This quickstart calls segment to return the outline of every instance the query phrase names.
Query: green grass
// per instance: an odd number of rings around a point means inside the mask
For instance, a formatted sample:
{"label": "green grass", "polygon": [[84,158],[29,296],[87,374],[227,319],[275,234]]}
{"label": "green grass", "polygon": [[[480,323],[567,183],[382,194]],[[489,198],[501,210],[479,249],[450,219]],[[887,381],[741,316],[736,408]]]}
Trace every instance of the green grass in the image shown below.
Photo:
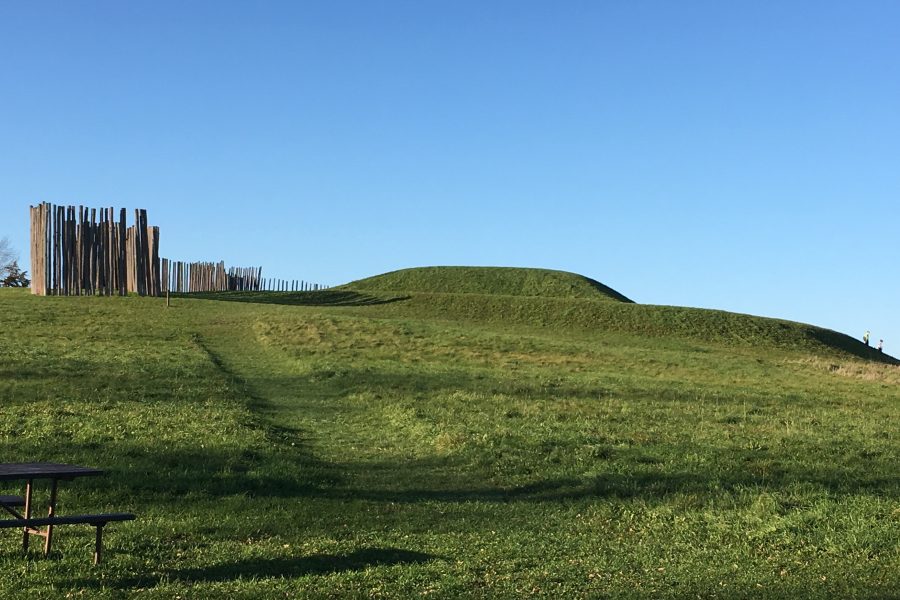
{"label": "green grass", "polygon": [[54,558],[22,557],[16,533],[0,544],[0,597],[192,598],[353,597],[701,597],[890,598],[900,589],[900,481],[897,477],[900,368],[870,359],[840,335],[803,325],[709,311],[643,306],[582,296],[511,295],[490,289],[458,293],[354,287],[317,293],[210,295],[221,300],[176,298],[167,310],[164,300],[140,298],[37,298],[18,290],[0,290],[0,438],[4,461],[47,460],[88,464],[107,469],[107,477],[70,482],[62,489],[60,511],[132,510],[139,520],[107,527],[105,565],[90,566],[92,531],[74,526],[59,529]]}
{"label": "green grass", "polygon": [[597,281],[577,274],[553,270],[500,267],[421,267],[396,271],[349,283],[344,288],[359,291],[388,291],[525,296],[605,299],[623,302],[631,302],[627,297]]}

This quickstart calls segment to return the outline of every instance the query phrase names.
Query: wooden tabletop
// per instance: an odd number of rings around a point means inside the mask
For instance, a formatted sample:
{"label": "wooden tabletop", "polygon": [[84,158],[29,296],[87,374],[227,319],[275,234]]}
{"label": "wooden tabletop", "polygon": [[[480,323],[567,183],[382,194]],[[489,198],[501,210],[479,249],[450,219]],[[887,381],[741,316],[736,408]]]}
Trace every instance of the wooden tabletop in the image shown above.
{"label": "wooden tabletop", "polygon": [[66,464],[39,462],[32,463],[0,463],[0,481],[47,478],[52,479],[68,479],[77,477],[101,475],[103,471],[95,468]]}

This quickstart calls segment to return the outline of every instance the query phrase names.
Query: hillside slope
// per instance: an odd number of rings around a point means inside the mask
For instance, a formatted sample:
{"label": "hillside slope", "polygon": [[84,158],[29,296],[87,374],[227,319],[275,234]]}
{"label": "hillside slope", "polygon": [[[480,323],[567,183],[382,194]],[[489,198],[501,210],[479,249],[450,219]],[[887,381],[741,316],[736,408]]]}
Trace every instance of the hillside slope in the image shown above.
{"label": "hillside slope", "polygon": [[[0,288],[0,444],[5,460],[88,464],[107,474],[63,487],[68,511],[128,510],[139,519],[110,527],[102,578],[87,572],[94,532],[76,528],[60,530],[51,560],[25,558],[11,538],[1,554],[0,597],[178,598],[370,597],[517,598],[534,589],[544,598],[880,598],[896,597],[900,576],[896,426],[900,368],[773,349],[767,341],[734,348],[689,337],[718,327],[732,335],[774,324],[748,316],[578,298],[416,292],[226,293],[201,297],[42,297]],[[803,334],[806,326],[785,323],[784,341]]]}
{"label": "hillside slope", "polygon": [[[613,332],[660,338],[672,337],[736,346],[766,347],[820,354],[846,354],[890,364],[900,364],[895,358],[881,353],[842,333],[802,323],[716,310],[683,307],[636,304],[618,292],[592,279],[571,273],[538,269],[472,267],[427,267],[400,270],[349,283],[333,293],[357,292],[380,313],[399,317],[438,318],[476,322],[561,328],[583,331]],[[381,297],[385,303],[372,302]]]}

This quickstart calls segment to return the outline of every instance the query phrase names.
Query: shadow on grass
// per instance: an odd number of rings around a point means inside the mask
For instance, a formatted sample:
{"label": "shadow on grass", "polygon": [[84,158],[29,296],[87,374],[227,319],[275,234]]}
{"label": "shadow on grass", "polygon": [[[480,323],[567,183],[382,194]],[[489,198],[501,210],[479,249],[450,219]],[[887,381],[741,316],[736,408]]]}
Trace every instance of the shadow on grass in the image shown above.
{"label": "shadow on grass", "polygon": [[410,296],[395,296],[383,297],[346,290],[324,290],[320,291],[290,292],[199,292],[188,294],[176,294],[173,298],[191,298],[222,301],[305,306],[364,306],[379,305],[408,300]]}
{"label": "shadow on grass", "polygon": [[[253,558],[202,567],[167,570],[164,575],[130,577],[111,581],[107,580],[106,584],[122,589],[144,588],[153,587],[166,580],[200,583],[226,582],[239,579],[292,578],[313,575],[323,575],[364,570],[373,567],[423,564],[443,557],[425,553],[389,547],[361,548],[348,554],[321,554],[292,558],[285,557],[273,558]],[[84,580],[81,585],[96,586],[96,580]]]}
{"label": "shadow on grass", "polygon": [[[844,447],[843,459],[812,471],[776,452],[745,452],[724,448],[706,449],[716,460],[716,468],[708,472],[691,472],[665,469],[640,449],[606,449],[592,462],[600,472],[612,459],[615,469],[590,477],[553,477],[548,455],[559,450],[564,455],[577,451],[574,447],[543,443],[528,449],[517,459],[519,468],[528,472],[546,465],[550,470],[543,478],[520,485],[490,485],[494,459],[500,464],[515,464],[516,449],[482,456],[474,469],[465,454],[382,461],[327,461],[318,456],[308,432],[261,418],[252,425],[266,434],[265,446],[216,452],[198,445],[184,450],[165,450],[127,441],[116,442],[114,449],[82,443],[65,454],[88,463],[92,451],[117,456],[110,488],[125,497],[164,498],[186,496],[210,498],[238,495],[261,498],[319,498],[329,500],[404,503],[429,502],[547,502],[597,498],[660,498],[677,493],[700,494],[750,487],[785,489],[797,484],[809,484],[838,493],[859,492],[896,493],[900,478],[887,476],[885,468],[862,467],[852,459],[863,451],[862,447]],[[515,394],[524,397],[541,396],[540,381],[492,381],[453,371],[429,374],[425,379],[420,372],[386,372],[335,366],[299,377],[269,378],[256,381],[262,389],[292,389],[302,385],[308,395],[339,384],[342,397],[373,388],[406,395],[425,392],[477,389],[491,393],[509,393],[507,385],[516,385]],[[295,407],[311,417],[333,419],[333,409],[328,402],[297,403]],[[211,360],[240,386],[248,385],[210,352]],[[257,410],[266,410],[266,400],[247,390],[246,395]],[[10,447],[10,455],[23,451],[21,446]]]}
{"label": "shadow on grass", "polygon": [[738,471],[717,476],[708,476],[690,473],[649,473],[629,475],[617,474],[604,474],[586,478],[553,478],[510,487],[478,487],[474,486],[443,489],[429,489],[414,487],[396,489],[348,488],[321,488],[313,492],[316,497],[347,501],[359,500],[390,503],[449,502],[457,503],[476,502],[502,503],[575,501],[606,498],[659,500],[674,494],[712,494],[718,491],[733,491],[750,488],[787,489],[796,484],[811,484],[834,493],[856,493],[867,492],[879,494],[889,493],[897,488],[897,479],[887,477],[873,477],[867,480],[849,483],[843,475],[836,473],[825,476],[811,476],[798,473],[786,473],[779,477],[760,477]]}
{"label": "shadow on grass", "polygon": [[845,334],[839,333],[832,330],[814,328],[810,328],[809,336],[823,344],[846,352],[857,357],[887,364],[896,365],[900,365],[900,360],[892,356],[867,345]]}
{"label": "shadow on grass", "polygon": [[[365,502],[394,504],[439,503],[539,503],[612,498],[658,500],[676,494],[711,494],[750,488],[786,490],[798,485],[811,485],[834,494],[870,493],[884,495],[896,494],[900,480],[883,472],[864,473],[849,466],[814,472],[791,467],[765,476],[750,472],[737,462],[713,473],[640,471],[638,461],[627,459],[636,469],[629,473],[603,473],[588,477],[546,477],[518,485],[489,484],[490,475],[469,469],[460,461],[444,457],[392,462],[328,463],[313,456],[294,431],[274,431],[271,439],[280,445],[291,439],[298,439],[290,449],[258,455],[246,452],[233,454],[205,451],[149,452],[144,448],[118,445],[119,465],[106,469],[107,477],[81,480],[77,487],[85,493],[102,493],[104,501],[112,504],[133,503],[136,497],[156,506],[186,498],[197,500],[235,497],[290,500],[319,499],[341,502]],[[91,462],[73,452],[74,461]],[[4,493],[13,493],[12,485],[0,489]]]}
{"label": "shadow on grass", "polygon": [[207,567],[174,571],[171,576],[190,581],[221,581],[239,578],[264,577],[294,577],[306,575],[316,575],[363,570],[370,567],[421,564],[440,558],[429,554],[395,548],[383,548],[376,547],[360,549],[349,554],[337,555],[321,554],[295,558],[251,559]]}

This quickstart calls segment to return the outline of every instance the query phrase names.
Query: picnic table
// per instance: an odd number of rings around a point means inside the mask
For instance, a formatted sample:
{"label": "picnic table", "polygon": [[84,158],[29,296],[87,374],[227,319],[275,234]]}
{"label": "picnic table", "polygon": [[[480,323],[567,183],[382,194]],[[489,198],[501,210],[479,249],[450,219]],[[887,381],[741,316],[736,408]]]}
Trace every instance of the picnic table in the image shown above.
{"label": "picnic table", "polygon": [[[57,515],[56,508],[60,481],[68,481],[79,477],[103,475],[103,471],[96,468],[65,464],[41,462],[30,463],[0,463],[0,481],[26,481],[25,496],[0,495],[0,508],[14,518],[0,519],[0,528],[23,528],[23,551],[28,551],[30,535],[37,535],[45,538],[44,555],[49,555],[52,546],[54,525],[88,524],[96,527],[94,564],[99,564],[101,560],[102,544],[102,529],[108,522],[132,520],[136,517],[130,513],[109,513],[63,516]],[[33,517],[35,480],[50,480],[50,494],[47,503],[47,517]],[[16,509],[22,507],[21,513]]]}

